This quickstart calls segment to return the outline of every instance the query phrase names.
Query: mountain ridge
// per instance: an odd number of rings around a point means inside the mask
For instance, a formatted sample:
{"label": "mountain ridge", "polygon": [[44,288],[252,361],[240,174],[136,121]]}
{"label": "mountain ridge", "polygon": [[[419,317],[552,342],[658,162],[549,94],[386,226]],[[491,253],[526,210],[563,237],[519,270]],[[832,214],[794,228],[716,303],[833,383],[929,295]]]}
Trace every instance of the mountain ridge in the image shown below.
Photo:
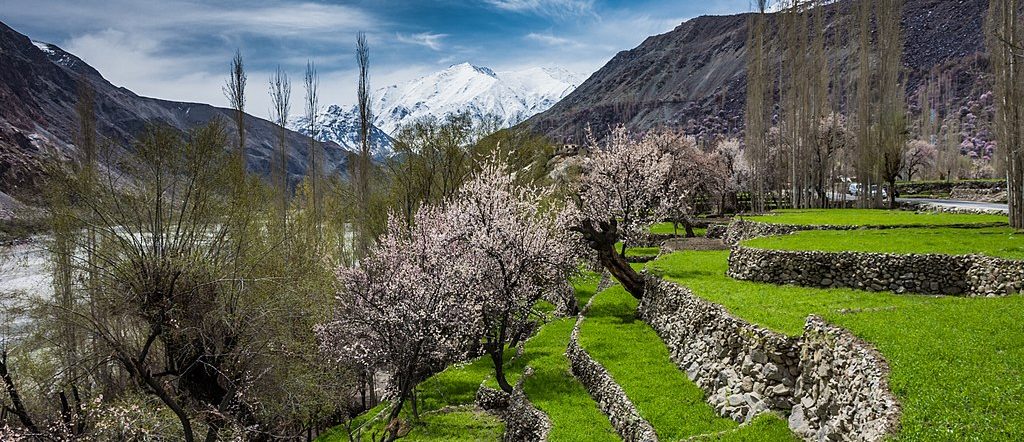
{"label": "mountain ridge", "polygon": [[[738,136],[742,134],[745,99],[747,24],[750,13],[729,15],[700,16],[686,21],[664,34],[650,36],[633,49],[621,51],[572,92],[549,109],[523,122],[522,126],[560,143],[579,144],[585,140],[588,126],[599,133],[620,122],[636,132],[664,126],[683,130],[692,135],[709,138],[719,135]],[[942,109],[943,113],[953,112],[989,89],[982,26],[987,7],[986,0],[906,0],[901,24],[905,35],[904,62],[907,73],[908,104],[917,102],[919,86],[932,75],[943,75],[953,79],[956,97],[950,109]],[[840,0],[826,5],[826,25],[831,33],[846,25],[848,14],[838,14],[852,5],[850,0]],[[831,51],[833,63],[849,66],[855,65],[847,49]],[[768,35],[777,30],[779,13],[768,14]],[[775,70],[783,60],[777,50],[768,57]]]}
{"label": "mountain ridge", "polygon": [[[114,86],[98,71],[73,54],[66,52],[57,45],[31,40],[0,21],[0,191],[31,197],[40,186],[46,164],[54,159],[72,162],[78,155],[73,136],[78,121],[75,111],[80,81],[88,81],[94,91],[98,133],[125,153],[130,153],[137,138],[150,124],[165,124],[183,133],[217,119],[232,121],[233,110],[202,103],[189,103],[140,96],[126,88]],[[277,142],[277,126],[266,120],[247,114],[245,118],[247,135],[246,144],[247,168],[253,173],[268,174]],[[308,137],[289,130],[286,140],[288,147],[288,170],[293,182],[305,174],[308,164]],[[323,145],[327,173],[345,173],[349,154],[336,143],[330,142]],[[225,124],[228,135],[235,134],[234,124]]]}
{"label": "mountain ridge", "polygon": [[[465,62],[453,64],[445,69],[425,75],[399,85],[392,85],[380,88],[372,95],[373,129],[373,155],[379,158],[391,152],[391,142],[403,125],[424,117],[442,118],[452,113],[467,112],[476,119],[496,116],[501,127],[512,126],[539,112],[548,109],[582,82],[579,75],[558,67],[533,67],[510,71],[496,71],[490,68]],[[333,141],[353,152],[358,152],[358,112],[356,106],[343,106],[334,104],[318,115],[319,139]],[[308,134],[308,119],[299,116],[289,125],[293,130]]]}

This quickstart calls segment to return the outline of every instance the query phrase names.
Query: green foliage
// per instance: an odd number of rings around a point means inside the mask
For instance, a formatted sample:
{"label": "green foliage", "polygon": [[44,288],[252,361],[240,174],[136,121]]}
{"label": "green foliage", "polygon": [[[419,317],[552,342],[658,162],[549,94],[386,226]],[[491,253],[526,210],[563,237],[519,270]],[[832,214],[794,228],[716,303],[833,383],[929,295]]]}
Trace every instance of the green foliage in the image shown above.
{"label": "green foliage", "polygon": [[587,391],[571,374],[568,361],[564,354],[571,331],[575,323],[575,318],[564,318],[546,324],[533,338],[526,342],[524,355],[513,360],[509,370],[510,382],[520,377],[526,364],[533,367],[535,373],[524,382],[524,390],[531,403],[548,415],[552,422],[552,428],[548,438],[553,441],[613,441],[619,439],[607,418],[599,409]]}
{"label": "green foliage", "polygon": [[747,320],[790,335],[800,335],[805,316],[812,313],[821,315],[830,322],[846,328],[877,347],[891,365],[890,386],[901,401],[903,411],[902,428],[896,440],[947,440],[970,436],[974,440],[1012,440],[1024,437],[1024,415],[1019,412],[1024,402],[1024,324],[1015,313],[1024,310],[1024,297],[1017,295],[1000,298],[941,297],[864,292],[848,289],[821,289],[774,285],[734,280],[726,277],[728,251],[675,252],[653,262],[649,268],[692,289],[697,295],[724,306],[732,313]]}
{"label": "green foliage", "polygon": [[770,249],[807,251],[816,250],[832,252],[849,251],[891,253],[931,253],[956,255],[961,254],[982,254],[990,256],[1013,259],[1024,259],[1024,236],[1010,227],[993,227],[973,229],[939,228],[907,228],[871,230],[840,231],[815,230],[798,232],[788,235],[757,238],[743,242],[746,246]]}
{"label": "green foliage", "polygon": [[693,441],[745,442],[780,441],[796,441],[800,440],[789,430],[787,421],[783,417],[770,413],[765,413],[756,417],[751,421],[735,429],[718,433],[702,435],[689,439]]}

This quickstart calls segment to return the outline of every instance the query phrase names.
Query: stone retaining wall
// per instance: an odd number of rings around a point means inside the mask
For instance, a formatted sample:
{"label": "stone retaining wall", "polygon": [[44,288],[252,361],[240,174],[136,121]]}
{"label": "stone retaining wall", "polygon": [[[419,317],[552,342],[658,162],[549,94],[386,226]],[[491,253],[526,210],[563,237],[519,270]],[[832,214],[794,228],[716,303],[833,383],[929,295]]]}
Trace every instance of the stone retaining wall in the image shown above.
{"label": "stone retaining wall", "polygon": [[1008,195],[1005,189],[992,188],[990,189],[979,189],[959,187],[955,187],[951,192],[949,198],[955,200],[960,200],[984,202],[1006,202]]}
{"label": "stone retaining wall", "polygon": [[911,292],[929,294],[979,296],[999,296],[1020,292],[1024,284],[1024,261],[1009,260],[975,255],[903,254],[851,252],[791,251],[734,246],[730,252],[728,275],[735,279],[826,288],[847,287],[871,291]]}
{"label": "stone retaining wall", "polygon": [[888,385],[889,368],[883,357],[869,344],[857,338],[845,329],[829,324],[817,316],[808,317],[800,343],[801,374],[797,380],[794,396],[799,400],[793,405],[789,420],[789,427],[806,440],[833,440],[837,434],[848,440],[874,441],[881,440],[898,429],[901,411],[899,404]]}
{"label": "stone retaining wall", "polygon": [[920,212],[932,212],[962,214],[1005,215],[1009,212],[1005,210],[970,207],[956,207],[932,203],[914,202],[901,202],[898,207],[902,210],[908,210]]}
{"label": "stone retaining wall", "polygon": [[627,442],[640,441],[658,441],[657,436],[652,426],[642,417],[637,409],[614,379],[600,363],[593,359],[579,343],[579,330],[585,318],[582,313],[578,318],[572,332],[566,353],[572,373],[588,391],[598,404],[599,408],[607,415],[613,427],[620,436]]}
{"label": "stone retaining wall", "polygon": [[650,280],[638,310],[639,316],[650,324],[667,345],[672,359],[708,396],[708,400],[719,414],[741,422],[750,421],[755,415],[768,410],[788,410],[794,402],[792,394],[799,371],[799,355],[795,340],[733,317],[722,307],[694,296],[686,289],[666,281]]}
{"label": "stone retaining wall", "polygon": [[898,429],[900,410],[886,383],[887,365],[872,347],[840,328],[829,325],[815,317],[808,318],[804,336],[793,338],[768,330],[732,316],[722,307],[693,295],[688,289],[663,280],[650,280],[637,314],[652,326],[669,348],[671,358],[706,394],[711,405],[721,414],[742,422],[748,421],[761,412],[771,410],[789,414],[790,428],[807,440],[881,440]]}
{"label": "stone retaining wall", "polygon": [[511,394],[491,388],[481,384],[476,394],[476,404],[486,410],[496,414],[505,422],[505,431],[502,441],[511,442],[542,442],[547,440],[551,426],[551,422],[547,415],[530,403],[522,388],[523,381],[533,374],[532,367],[527,367],[514,388]]}

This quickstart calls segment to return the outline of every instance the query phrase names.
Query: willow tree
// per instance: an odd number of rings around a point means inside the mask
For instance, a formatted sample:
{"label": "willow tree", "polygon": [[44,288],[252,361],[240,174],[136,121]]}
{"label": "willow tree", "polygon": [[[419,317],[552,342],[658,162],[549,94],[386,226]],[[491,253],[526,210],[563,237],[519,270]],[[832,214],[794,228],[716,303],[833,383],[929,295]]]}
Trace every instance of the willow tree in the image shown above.
{"label": "willow tree", "polygon": [[1019,14],[1023,2],[1019,0],[991,0],[987,25],[987,40],[991,57],[995,83],[996,107],[996,135],[1006,171],[1008,190],[1009,216],[1011,226],[1018,229],[1024,228],[1024,84],[1024,27]]}
{"label": "willow tree", "polygon": [[768,0],[757,0],[758,12],[751,15],[748,21],[749,33],[747,59],[747,86],[745,115],[745,132],[746,154],[753,170],[753,187],[751,197],[752,209],[756,212],[764,211],[766,172],[768,167],[767,142],[767,135],[771,116],[772,100],[770,65],[767,61],[769,45],[766,40],[766,10],[769,5]]}

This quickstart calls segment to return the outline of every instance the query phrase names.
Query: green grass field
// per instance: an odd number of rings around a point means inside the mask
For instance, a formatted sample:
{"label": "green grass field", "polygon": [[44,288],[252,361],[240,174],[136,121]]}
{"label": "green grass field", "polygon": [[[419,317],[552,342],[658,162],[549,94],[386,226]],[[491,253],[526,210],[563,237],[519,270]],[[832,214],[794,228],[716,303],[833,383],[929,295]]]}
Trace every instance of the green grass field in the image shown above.
{"label": "green grass field", "polygon": [[719,416],[705,400],[703,392],[671,361],[667,348],[652,328],[643,321],[636,319],[637,301],[617,284],[597,295],[581,328],[580,343],[592,357],[605,367],[635,405],[643,417],[652,424],[660,440],[674,440],[735,429],[727,434],[735,439],[746,433],[750,440],[769,441],[790,441],[797,440],[788,429],[786,422],[777,417],[766,417],[757,424],[739,428],[736,422]]}
{"label": "green grass field", "polygon": [[1006,215],[991,215],[936,213],[919,213],[908,211],[876,209],[787,209],[774,211],[770,214],[744,218],[753,221],[782,224],[813,225],[876,226],[904,226],[908,227],[925,226],[976,225],[1007,224],[1008,220]]}
{"label": "green grass field", "polygon": [[1020,320],[1024,305],[1024,297],[982,298],[942,297],[862,292],[850,289],[821,289],[776,285],[734,280],[726,277],[728,251],[675,252],[650,263],[649,268],[691,288],[697,295],[724,306],[733,314],[769,328],[792,335],[800,335],[806,315],[815,313],[874,344],[891,365],[890,384],[903,406],[902,428],[896,440],[1024,440],[1024,346],[1024,321]]}
{"label": "green grass field", "polygon": [[746,246],[769,249],[805,251],[816,250],[833,252],[846,251],[897,253],[980,254],[1011,259],[1024,259],[1024,235],[1008,227],[998,227],[971,229],[962,229],[939,227],[923,228],[842,231],[829,231],[823,230],[803,231],[781,236],[757,238],[743,242]]}
{"label": "green grass field", "polygon": [[[657,234],[677,234],[681,235],[685,234],[685,230],[681,224],[676,230],[671,222],[662,222],[653,225],[648,229],[650,233]],[[707,229],[696,227],[693,229],[696,236],[704,236]]]}

